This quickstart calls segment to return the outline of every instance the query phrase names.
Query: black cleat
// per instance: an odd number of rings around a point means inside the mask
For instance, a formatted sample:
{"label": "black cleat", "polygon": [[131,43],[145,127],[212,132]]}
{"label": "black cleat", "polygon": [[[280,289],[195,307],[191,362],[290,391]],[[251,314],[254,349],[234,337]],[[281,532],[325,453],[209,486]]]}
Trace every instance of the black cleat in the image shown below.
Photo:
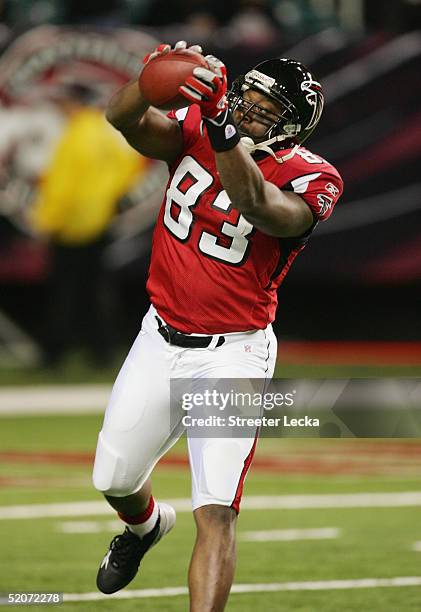
{"label": "black cleat", "polygon": [[173,508],[166,504],[160,504],[160,515],[156,524],[152,531],[147,534],[141,539],[126,527],[123,534],[115,536],[111,542],[109,549],[102,561],[97,575],[97,579],[96,583],[99,590],[106,594],[111,594],[127,586],[133,579],[137,573],[141,561],[146,552],[156,544],[175,524],[175,512]]}

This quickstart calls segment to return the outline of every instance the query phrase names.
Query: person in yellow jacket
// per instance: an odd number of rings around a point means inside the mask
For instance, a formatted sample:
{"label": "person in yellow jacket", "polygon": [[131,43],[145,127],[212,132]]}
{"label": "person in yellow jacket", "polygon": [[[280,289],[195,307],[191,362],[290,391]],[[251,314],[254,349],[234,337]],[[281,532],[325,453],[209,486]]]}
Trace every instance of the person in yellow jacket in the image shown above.
{"label": "person in yellow jacket", "polygon": [[52,255],[49,298],[45,328],[46,364],[56,365],[70,346],[76,343],[85,345],[99,366],[111,360],[111,295],[110,279],[103,265],[103,252],[108,242],[107,231],[117,211],[119,201],[134,185],[145,171],[148,162],[127,145],[118,133],[106,122],[102,110],[86,104],[87,95],[84,87],[74,86],[66,89],[66,97],[60,98],[60,106],[68,119],[49,165],[40,180],[37,196],[29,214],[29,220],[34,230],[49,240]]}

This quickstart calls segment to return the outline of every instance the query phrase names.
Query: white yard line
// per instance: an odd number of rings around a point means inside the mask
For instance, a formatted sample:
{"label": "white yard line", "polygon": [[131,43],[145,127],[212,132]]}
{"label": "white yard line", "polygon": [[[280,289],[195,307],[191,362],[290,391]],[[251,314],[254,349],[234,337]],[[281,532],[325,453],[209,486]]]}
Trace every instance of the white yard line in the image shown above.
{"label": "white yard line", "polygon": [[[342,590],[366,588],[398,587],[421,586],[421,577],[415,576],[410,577],[380,578],[371,578],[348,580],[340,580],[278,583],[256,584],[234,584],[231,590],[231,594],[248,593],[279,592],[283,591]],[[171,588],[132,590],[121,591],[111,596],[105,596],[98,592],[80,593],[64,593],[64,602],[74,602],[119,599],[128,599],[166,597],[173,597],[188,594],[188,589],[184,587],[173,587]]]}
{"label": "white yard line", "polygon": [[111,391],[111,385],[99,384],[88,385],[84,384],[73,384],[71,385],[46,385],[22,387],[22,386],[0,388],[0,416],[16,416],[28,414],[54,414],[67,413],[71,414],[82,413],[95,413],[105,410]]}
{"label": "white yard line", "polygon": [[[247,542],[259,542],[288,541],[326,539],[331,539],[339,537],[341,529],[332,527],[326,527],[324,528],[298,529],[284,529],[257,531],[247,531],[239,532],[238,539]],[[72,534],[110,532],[121,530],[121,521],[116,520],[110,521],[67,521],[56,523],[56,530],[62,533]]]}
{"label": "white yard line", "polygon": [[114,520],[110,521],[67,521],[56,523],[56,530],[61,533],[72,534],[91,533],[110,532],[121,531],[122,524],[120,520]]}
{"label": "white yard line", "polygon": [[298,529],[285,529],[258,531],[251,531],[239,532],[238,537],[239,540],[249,542],[268,542],[309,540],[324,539],[333,539],[339,537],[341,531],[339,528],[329,527],[324,528]]}
{"label": "white yard line", "polygon": [[[0,387],[0,417],[32,415],[57,414],[94,414],[103,413],[108,403],[112,388],[112,384],[59,384],[57,385],[41,385]],[[346,380],[327,380],[322,384],[316,381],[302,380],[299,385],[299,393],[302,405],[312,409],[327,404],[332,405],[341,393],[347,382]],[[369,208],[366,201],[360,201],[361,208],[366,215],[367,209],[373,210],[371,199]],[[379,196],[379,204],[382,215],[384,212],[384,196]],[[340,222],[335,221],[334,229],[328,231],[341,231]],[[399,192],[395,199],[402,203],[402,199],[405,194]],[[397,408],[402,407],[398,398],[395,403]],[[350,227],[350,222],[346,219],[346,226]],[[410,202],[419,201],[412,197]],[[402,204],[399,211],[402,212]]]}
{"label": "white yard line", "polygon": [[[409,491],[408,492],[386,493],[362,493],[340,494],[304,495],[258,496],[249,496],[244,498],[241,505],[242,510],[308,509],[321,508],[361,508],[421,506],[421,491]],[[10,506],[0,506],[0,520],[85,516],[112,515],[113,511],[105,501],[89,501],[85,502],[77,502],[42,504]],[[189,498],[165,499],[179,512],[191,512],[191,502]]]}
{"label": "white yard line", "polygon": [[418,541],[414,543],[412,547],[412,550],[417,552],[421,552],[421,541]]}
{"label": "white yard line", "polygon": [[[4,506],[0,507],[0,520],[45,518],[58,517],[88,516],[115,515],[115,513],[109,505],[104,501],[90,501],[88,502],[80,502],[58,503],[28,505],[10,506]],[[184,499],[168,500],[179,512],[184,512],[191,511],[191,502],[188,498]]]}
{"label": "white yard line", "polygon": [[421,506],[421,491],[409,491],[411,492],[381,493],[361,493],[339,494],[301,495],[259,496],[247,497],[242,504],[242,509],[304,509],[325,508],[388,507]]}

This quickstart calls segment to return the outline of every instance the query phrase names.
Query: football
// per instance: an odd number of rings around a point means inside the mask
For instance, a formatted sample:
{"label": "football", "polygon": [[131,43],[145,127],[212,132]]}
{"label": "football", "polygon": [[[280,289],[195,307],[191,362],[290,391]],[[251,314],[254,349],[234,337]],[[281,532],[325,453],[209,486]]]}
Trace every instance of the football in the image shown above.
{"label": "football", "polygon": [[199,66],[204,67],[208,66],[204,57],[200,54],[187,49],[182,51],[171,51],[165,55],[158,56],[145,65],[139,76],[139,88],[143,96],[151,105],[164,110],[176,109],[188,106],[191,102],[179,93],[178,88],[183,85],[187,77],[191,75],[194,69]]}

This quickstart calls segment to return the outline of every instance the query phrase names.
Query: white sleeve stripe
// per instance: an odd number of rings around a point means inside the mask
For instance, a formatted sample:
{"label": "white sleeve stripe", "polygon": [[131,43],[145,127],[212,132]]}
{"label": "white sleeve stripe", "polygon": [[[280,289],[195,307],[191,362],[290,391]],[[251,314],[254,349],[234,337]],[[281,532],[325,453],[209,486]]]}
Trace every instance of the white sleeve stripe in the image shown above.
{"label": "white sleeve stripe", "polygon": [[175,114],[178,121],[183,121],[185,118],[189,109],[189,106],[186,106],[186,107],[176,110]]}
{"label": "white sleeve stripe", "polygon": [[321,172],[319,172],[299,177],[290,182],[295,193],[300,194],[306,192],[308,187],[309,183],[314,180],[321,176]]}

